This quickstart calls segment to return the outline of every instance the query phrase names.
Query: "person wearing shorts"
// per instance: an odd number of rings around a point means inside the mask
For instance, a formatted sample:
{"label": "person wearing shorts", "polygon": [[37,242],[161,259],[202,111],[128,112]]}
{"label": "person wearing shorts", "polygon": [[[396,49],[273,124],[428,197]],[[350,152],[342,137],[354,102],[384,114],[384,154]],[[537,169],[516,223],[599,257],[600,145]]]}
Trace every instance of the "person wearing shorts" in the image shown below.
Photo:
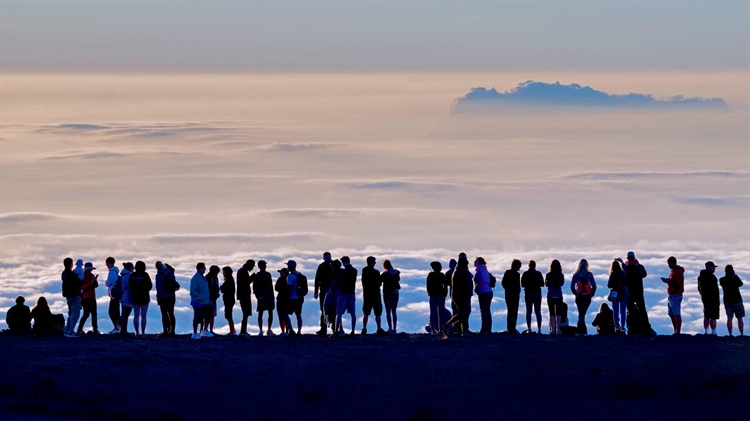
{"label": "person wearing shorts", "polygon": [[673,334],[677,335],[681,334],[681,327],[682,323],[681,312],[681,304],[683,299],[684,285],[684,268],[678,265],[675,257],[671,256],[666,260],[670,269],[670,273],[668,278],[662,278],[662,281],[668,284],[668,313],[673,325]]}
{"label": "person wearing shorts", "polygon": [[258,303],[257,307],[258,317],[259,336],[264,336],[263,323],[263,313],[268,312],[268,321],[266,335],[271,336],[275,335],[272,329],[274,305],[274,289],[272,277],[270,273],[266,271],[267,264],[263,259],[258,262],[259,271],[254,275],[254,293]]}
{"label": "person wearing shorts", "polygon": [[723,301],[727,317],[727,327],[729,336],[733,336],[733,318],[736,317],[740,336],[744,336],[744,324],[743,319],[745,315],[745,309],[739,289],[743,284],[739,277],[735,272],[732,265],[726,265],[725,270],[725,276],[720,279],[720,284],[723,291]]}
{"label": "person wearing shorts", "polygon": [[[205,320],[207,317],[207,312],[211,311],[211,303],[209,293],[208,284],[204,276],[206,269],[204,262],[201,262],[196,265],[196,272],[191,279],[190,286],[191,305],[194,311],[193,324],[193,332],[192,339],[200,339],[203,337],[209,337],[214,336],[206,329]],[[198,329],[199,324],[201,326],[200,333]]]}
{"label": "person wearing shorts", "polygon": [[361,281],[363,292],[363,328],[361,334],[367,334],[367,327],[369,316],[374,312],[377,329],[376,333],[383,336],[386,332],[381,328],[381,319],[383,308],[381,297],[381,290],[382,282],[380,278],[380,272],[375,268],[376,258],[370,255],[367,259],[367,266],[362,269]]}
{"label": "person wearing shorts", "polygon": [[355,335],[356,319],[355,304],[356,300],[355,296],[356,282],[358,271],[350,263],[350,258],[344,255],[341,260],[343,266],[339,275],[339,288],[340,294],[337,303],[337,310],[336,327],[333,334],[337,336],[344,334],[342,319],[344,313],[350,313],[352,322],[351,335]]}

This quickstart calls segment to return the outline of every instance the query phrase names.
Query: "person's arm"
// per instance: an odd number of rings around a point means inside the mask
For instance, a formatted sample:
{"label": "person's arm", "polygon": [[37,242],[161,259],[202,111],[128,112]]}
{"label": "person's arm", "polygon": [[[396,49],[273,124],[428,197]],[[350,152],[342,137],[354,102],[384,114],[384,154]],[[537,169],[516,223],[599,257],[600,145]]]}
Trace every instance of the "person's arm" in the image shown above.
{"label": "person's arm", "polygon": [[647,272],[644,266],[640,265],[639,265],[641,272],[641,276],[644,278],[648,276]]}
{"label": "person's arm", "polygon": [[324,264],[322,264],[318,266],[315,277],[314,282],[314,299],[318,299],[319,295],[320,285],[320,280],[323,275],[322,274],[322,265]]}
{"label": "person's arm", "polygon": [[592,323],[592,326],[596,327],[597,326],[598,326],[600,322],[599,321],[599,317],[600,317],[599,313],[598,313]]}
{"label": "person's arm", "polygon": [[597,287],[594,275],[590,272],[589,273],[589,281],[591,284],[591,295],[592,297],[596,295],[596,291]]}
{"label": "person's arm", "polygon": [[571,279],[570,289],[573,294],[576,295],[576,287],[578,282],[574,276],[572,280]]}
{"label": "person's arm", "polygon": [[743,282],[741,280],[739,276],[735,275],[734,277],[736,281],[737,286],[739,287],[743,286]]}
{"label": "person's arm", "polygon": [[113,270],[109,270],[107,279],[105,283],[108,288],[111,288],[114,284],[114,283],[117,279],[118,275]]}

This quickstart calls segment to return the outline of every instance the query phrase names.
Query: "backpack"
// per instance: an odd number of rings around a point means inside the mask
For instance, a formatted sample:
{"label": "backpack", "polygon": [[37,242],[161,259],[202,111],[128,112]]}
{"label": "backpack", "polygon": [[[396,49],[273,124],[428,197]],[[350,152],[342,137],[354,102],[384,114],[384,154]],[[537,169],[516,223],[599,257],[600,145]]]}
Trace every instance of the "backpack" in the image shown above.
{"label": "backpack", "polygon": [[119,301],[122,297],[123,293],[121,277],[119,274],[117,279],[113,284],[110,294],[112,298]]}
{"label": "backpack", "polygon": [[163,288],[168,292],[172,292],[172,293],[180,289],[180,285],[179,284],[176,280],[173,274],[171,272],[168,274],[163,275],[164,277],[163,284]]}
{"label": "backpack", "polygon": [[584,296],[591,296],[591,284],[588,279],[588,277],[583,281],[578,282],[577,289],[577,295]]}
{"label": "backpack", "polygon": [[295,294],[301,298],[307,295],[309,290],[308,284],[308,280],[306,276],[302,274],[297,272],[296,274],[297,280],[297,284],[295,288]]}
{"label": "backpack", "polygon": [[497,281],[493,274],[491,273],[490,272],[490,277],[489,286],[494,289],[496,286]]}

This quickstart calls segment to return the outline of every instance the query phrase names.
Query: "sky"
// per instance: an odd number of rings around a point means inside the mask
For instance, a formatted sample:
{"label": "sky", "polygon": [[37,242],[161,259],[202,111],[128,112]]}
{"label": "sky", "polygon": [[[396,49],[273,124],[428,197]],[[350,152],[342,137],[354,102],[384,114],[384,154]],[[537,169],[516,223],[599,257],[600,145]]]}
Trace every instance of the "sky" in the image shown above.
{"label": "sky", "polygon": [[[513,259],[534,260],[544,269],[554,257],[562,261],[568,281],[579,259],[587,258],[600,285],[612,260],[633,249],[647,269],[647,301],[656,331],[670,333],[666,308],[666,258],[673,254],[686,269],[685,331],[699,332],[702,323],[695,279],[705,260],[734,265],[743,280],[750,276],[750,106],[748,5],[742,2],[390,3],[339,3],[61,2],[2,2],[0,17],[0,130],[0,313],[4,313],[17,295],[52,298],[53,310],[64,312],[59,277],[63,257],[92,261],[104,275],[104,258],[171,262],[185,288],[198,261],[237,268],[248,258],[265,259],[274,270],[293,257],[311,279],[323,251],[349,256],[360,270],[368,254],[391,260],[403,275],[399,330],[421,332],[428,313],[424,280],[432,260],[447,262],[461,251],[486,258],[490,271],[501,276]],[[722,100],[726,107],[626,107],[583,104],[580,97],[556,97],[555,84],[576,84],[615,98],[632,93],[662,104],[677,96]],[[529,80],[543,83],[540,94],[497,104],[475,102],[466,110],[454,106],[476,88],[510,93]],[[186,290],[178,296],[178,331],[188,331],[190,315]],[[505,330],[504,294],[497,288],[493,305],[495,330]],[[304,308],[306,331],[315,330],[317,304],[310,298]],[[105,291],[99,288],[99,324],[107,331]],[[149,312],[149,333],[157,333],[160,325],[155,301]],[[602,287],[588,316],[590,320],[607,293]],[[479,330],[478,305],[475,301],[471,327]],[[723,313],[719,333],[726,333]]]}

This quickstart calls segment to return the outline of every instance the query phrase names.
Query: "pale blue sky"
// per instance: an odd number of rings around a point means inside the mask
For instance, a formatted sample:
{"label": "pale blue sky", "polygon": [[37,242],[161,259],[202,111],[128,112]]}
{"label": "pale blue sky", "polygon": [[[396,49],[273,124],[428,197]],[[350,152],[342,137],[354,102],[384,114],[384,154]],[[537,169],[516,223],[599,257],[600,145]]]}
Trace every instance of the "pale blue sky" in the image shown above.
{"label": "pale blue sky", "polygon": [[69,2],[2,2],[2,71],[136,70],[155,71],[319,71],[482,70],[573,69],[608,70],[653,69],[699,69],[740,70],[749,67],[750,7],[746,1],[726,2],[487,2],[483,3],[449,2]]}

